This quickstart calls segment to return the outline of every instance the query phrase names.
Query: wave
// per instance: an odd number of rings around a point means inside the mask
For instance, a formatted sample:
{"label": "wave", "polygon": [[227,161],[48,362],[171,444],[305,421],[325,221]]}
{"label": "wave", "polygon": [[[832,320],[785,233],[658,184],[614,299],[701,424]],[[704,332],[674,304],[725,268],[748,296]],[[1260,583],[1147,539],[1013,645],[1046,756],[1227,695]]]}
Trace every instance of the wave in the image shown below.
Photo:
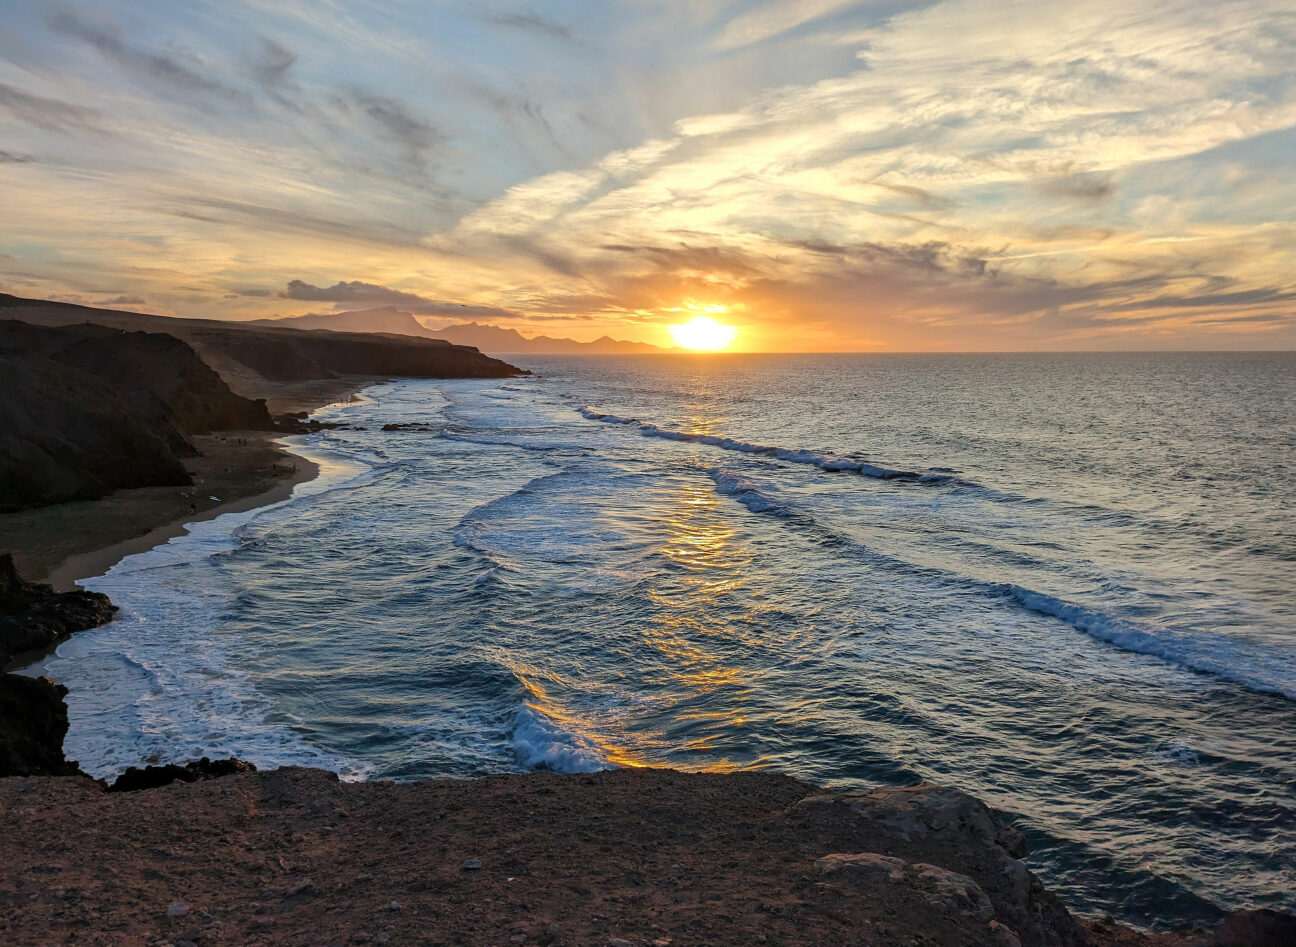
{"label": "wave", "polygon": [[1251,690],[1296,700],[1296,661],[1289,653],[1234,636],[1202,630],[1188,630],[1137,621],[1010,583],[988,582],[948,570],[921,565],[873,550],[842,534],[779,498],[773,490],[732,472],[713,469],[709,471],[719,493],[730,496],[755,513],[771,515],[811,527],[829,537],[836,544],[858,550],[879,566],[913,572],[1007,599],[1030,612],[1054,618],[1095,639],[1127,651],[1155,657],[1185,669],[1223,679]]}
{"label": "wave", "polygon": [[732,451],[772,457],[788,462],[812,465],[829,472],[852,472],[870,478],[889,480],[900,480],[926,484],[966,483],[955,479],[947,468],[933,468],[922,472],[892,468],[870,463],[864,460],[814,450],[788,448],[758,444],[720,436],[676,431],[636,419],[598,412],[586,406],[577,409],[584,418],[611,424],[636,427],[643,436],[675,441],[697,443]]}
{"label": "wave", "polygon": [[1027,610],[1059,619],[1085,634],[1128,651],[1154,656],[1192,670],[1229,680],[1253,690],[1296,700],[1296,670],[1290,658],[1275,649],[1223,634],[1200,631],[1187,632],[1166,626],[1153,626],[1114,615],[1059,598],[1014,585],[1005,585],[1006,592]]}
{"label": "wave", "polygon": [[594,742],[587,737],[566,731],[532,704],[524,704],[517,714],[513,734],[514,751],[520,764],[528,769],[542,769],[560,773],[587,773],[614,768]]}
{"label": "wave", "polygon": [[749,479],[729,472],[712,469],[707,471],[715,483],[718,493],[733,497],[754,513],[768,513],[778,516],[789,517],[798,515],[773,495],[772,491],[762,489]]}

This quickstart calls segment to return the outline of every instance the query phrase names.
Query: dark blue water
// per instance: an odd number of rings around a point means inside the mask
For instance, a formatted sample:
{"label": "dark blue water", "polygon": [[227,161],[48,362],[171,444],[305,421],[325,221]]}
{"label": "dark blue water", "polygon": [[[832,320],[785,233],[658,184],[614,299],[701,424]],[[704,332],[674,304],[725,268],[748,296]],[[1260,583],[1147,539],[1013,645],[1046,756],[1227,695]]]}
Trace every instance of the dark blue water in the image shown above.
{"label": "dark blue water", "polygon": [[[1250,904],[1296,909],[1296,356],[1251,354],[533,358],[527,380],[387,383],[324,415],[365,427],[299,441],[325,472],[285,506],[219,519],[90,583],[125,606],[122,620],[68,643],[48,669],[72,687],[69,752],[97,773],[137,761],[234,752],[261,765],[312,761],[357,776],[462,776],[545,766],[570,771],[616,764],[712,769],[765,768],[840,786],[930,779],[960,787],[1015,816],[1033,839],[1033,867],[1076,908],[1150,925]],[[379,432],[383,422],[426,421],[431,431]]]}

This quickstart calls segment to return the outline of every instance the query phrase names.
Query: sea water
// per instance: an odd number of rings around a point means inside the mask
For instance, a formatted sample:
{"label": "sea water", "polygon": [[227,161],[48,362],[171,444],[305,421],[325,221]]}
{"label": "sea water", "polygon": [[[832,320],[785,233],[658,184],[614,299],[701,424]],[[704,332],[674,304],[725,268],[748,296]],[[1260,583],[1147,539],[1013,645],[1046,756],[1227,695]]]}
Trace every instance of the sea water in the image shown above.
{"label": "sea water", "polygon": [[[233,754],[263,767],[289,763],[328,766],[351,778],[465,776],[542,768],[571,772],[626,765],[769,770],[840,788],[931,780],[966,790],[1012,816],[1032,841],[1031,867],[1074,908],[1143,924],[1214,917],[1241,905],[1296,909],[1296,357],[1289,353],[547,358],[516,360],[535,374],[510,380],[393,381],[316,415],[352,426],[288,441],[323,470],[287,503],[196,524],[187,535],[84,583],[123,607],[115,623],[75,637],[41,668],[70,686],[68,755],[99,776],[142,762]],[[426,425],[426,430],[381,431],[389,423]]]}

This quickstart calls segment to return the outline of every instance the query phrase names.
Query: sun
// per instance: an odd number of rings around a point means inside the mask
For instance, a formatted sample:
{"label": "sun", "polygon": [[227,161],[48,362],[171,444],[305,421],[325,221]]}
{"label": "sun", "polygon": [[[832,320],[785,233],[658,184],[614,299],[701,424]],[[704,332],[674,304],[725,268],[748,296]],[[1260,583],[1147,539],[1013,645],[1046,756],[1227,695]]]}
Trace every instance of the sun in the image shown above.
{"label": "sun", "polygon": [[720,351],[730,346],[738,334],[738,329],[733,326],[722,324],[707,316],[696,316],[686,323],[666,326],[676,346],[696,351]]}

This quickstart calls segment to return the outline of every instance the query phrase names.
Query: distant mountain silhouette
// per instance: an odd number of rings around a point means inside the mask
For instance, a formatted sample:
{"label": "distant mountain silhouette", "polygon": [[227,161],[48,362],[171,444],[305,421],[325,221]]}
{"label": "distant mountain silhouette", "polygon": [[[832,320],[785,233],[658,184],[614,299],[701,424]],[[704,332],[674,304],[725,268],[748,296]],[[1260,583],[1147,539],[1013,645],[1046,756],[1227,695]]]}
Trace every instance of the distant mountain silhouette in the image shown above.
{"label": "distant mountain silhouette", "polygon": [[471,345],[486,353],[535,354],[650,354],[668,351],[664,348],[646,343],[617,340],[604,336],[591,342],[579,342],[571,339],[540,336],[529,339],[513,329],[507,329],[494,325],[472,322],[429,330],[433,336],[461,345]]}
{"label": "distant mountain silhouette", "polygon": [[334,313],[314,313],[298,316],[250,320],[245,324],[297,329],[319,329],[350,332],[370,332],[406,335],[427,338],[440,338],[410,314],[390,306],[365,310]]}
{"label": "distant mountain silhouette", "polygon": [[516,330],[493,325],[473,322],[450,325],[439,329],[430,328],[413,315],[390,305],[373,309],[332,313],[313,313],[300,316],[253,320],[243,324],[285,328],[395,334],[446,340],[454,344],[472,346],[484,353],[531,354],[653,354],[671,350],[646,343],[617,340],[604,336],[592,342],[581,342],[570,339],[540,336],[528,339]]}

